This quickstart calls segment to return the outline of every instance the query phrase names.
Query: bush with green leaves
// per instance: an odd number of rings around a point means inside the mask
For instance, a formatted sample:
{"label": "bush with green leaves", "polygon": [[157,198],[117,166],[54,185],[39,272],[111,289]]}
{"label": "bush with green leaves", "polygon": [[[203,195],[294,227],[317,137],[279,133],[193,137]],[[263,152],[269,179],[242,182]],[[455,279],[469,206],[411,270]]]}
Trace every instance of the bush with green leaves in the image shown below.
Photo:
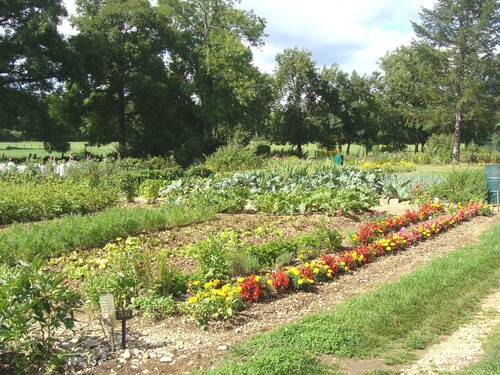
{"label": "bush with green leaves", "polygon": [[215,279],[227,279],[230,275],[230,264],[228,252],[223,239],[219,236],[209,236],[206,239],[199,241],[192,245],[186,247],[186,254],[198,262],[199,266],[195,277],[202,281],[209,281]]}
{"label": "bush with green leaves", "polygon": [[131,299],[132,307],[134,309],[140,310],[144,316],[154,318],[161,318],[165,316],[172,315],[175,311],[175,303],[174,299],[172,295],[157,295],[154,291],[150,291],[145,294]]}
{"label": "bush with green leaves", "polygon": [[275,241],[271,241],[258,245],[253,246],[247,250],[249,252],[254,255],[262,266],[270,266],[274,265],[277,257],[285,253],[297,253],[298,248],[298,244],[296,241],[284,240],[277,240]]}
{"label": "bush with green leaves", "polygon": [[432,134],[428,139],[426,145],[426,152],[432,156],[434,162],[444,164],[448,164],[452,161],[453,145],[453,136],[446,134]]}
{"label": "bush with green leaves", "polygon": [[439,184],[434,186],[434,191],[437,196],[451,202],[482,201],[486,201],[488,188],[484,168],[455,168],[444,176],[444,180]]}
{"label": "bush with green leaves", "polygon": [[258,168],[263,165],[263,157],[255,153],[255,149],[250,146],[244,146],[237,143],[230,143],[226,145],[219,147],[213,154],[206,157],[205,165],[212,170],[219,172],[223,172],[243,170],[248,170]]}
{"label": "bush with green leaves", "polygon": [[64,353],[55,347],[55,331],[60,328],[73,329],[75,321],[73,313],[75,308],[82,304],[78,295],[64,286],[64,274],[45,269],[43,261],[39,258],[34,258],[30,265],[25,264],[2,274],[0,278],[0,349],[4,353],[8,353],[11,363],[9,364],[14,371],[22,373],[31,373],[39,371],[50,372],[63,364]]}
{"label": "bush with green leaves", "polygon": [[327,250],[331,252],[338,249],[341,245],[342,241],[342,235],[337,230],[324,226],[320,226],[311,232],[304,235],[298,238],[297,240],[300,246],[308,246],[314,248],[314,249]]}
{"label": "bush with green leaves", "polygon": [[162,184],[162,182],[158,180],[150,179],[145,179],[141,184],[139,188],[140,194],[146,201],[147,203],[152,204],[156,202],[158,198],[160,189]]}

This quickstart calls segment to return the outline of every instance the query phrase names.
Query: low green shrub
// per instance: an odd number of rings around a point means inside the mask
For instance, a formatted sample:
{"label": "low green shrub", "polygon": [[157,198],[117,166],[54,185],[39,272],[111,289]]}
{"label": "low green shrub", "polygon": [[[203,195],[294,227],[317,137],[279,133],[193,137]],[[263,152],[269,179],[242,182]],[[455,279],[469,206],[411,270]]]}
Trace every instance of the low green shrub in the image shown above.
{"label": "low green shrub", "polygon": [[434,192],[436,196],[444,199],[450,202],[483,201],[486,201],[488,188],[487,187],[485,172],[483,168],[455,168],[444,176],[444,182],[434,186]]}
{"label": "low green shrub", "polygon": [[61,366],[64,355],[55,345],[55,331],[59,328],[73,329],[75,321],[73,310],[82,304],[79,296],[64,286],[64,274],[50,271],[44,268],[44,262],[39,258],[34,258],[30,265],[24,265],[11,270],[7,273],[3,273],[0,277],[0,349],[10,360],[9,366],[16,372],[23,373],[34,373],[40,371],[48,373]]}
{"label": "low green shrub", "polygon": [[160,189],[162,184],[162,182],[158,180],[152,179],[147,179],[143,181],[139,187],[139,191],[141,196],[145,199],[148,204],[152,204],[156,202],[158,198]]}
{"label": "low green shrub", "polygon": [[230,275],[230,264],[229,255],[223,239],[219,236],[210,236],[203,240],[199,241],[194,244],[187,247],[186,250],[186,254],[195,260],[198,261],[199,265],[195,278],[202,281],[208,281],[216,279],[228,279]]}
{"label": "low green shrub", "polygon": [[259,168],[263,163],[263,159],[261,155],[256,155],[255,150],[251,147],[246,147],[236,143],[231,143],[220,147],[211,155],[206,157],[205,165],[210,169],[219,172],[223,172],[254,169]]}
{"label": "low green shrub", "polygon": [[296,241],[277,240],[275,241],[271,241],[263,244],[257,245],[251,247],[247,250],[254,255],[262,266],[272,266],[275,262],[278,256],[287,253],[297,253],[298,245]]}
{"label": "low green shrub", "polygon": [[263,270],[258,258],[254,254],[238,250],[229,252],[229,263],[230,273],[232,277],[239,276],[244,276],[252,274],[256,274]]}
{"label": "low green shrub", "polygon": [[158,319],[169,315],[173,314],[175,310],[175,304],[174,299],[172,295],[161,296],[154,293],[155,292],[150,292],[144,295],[132,298],[132,308],[140,310],[144,316]]}
{"label": "low green shrub", "polygon": [[332,251],[338,249],[342,242],[342,236],[337,230],[323,226],[320,227],[311,232],[306,234],[302,236],[297,239],[299,246],[308,246],[316,249]]}
{"label": "low green shrub", "polygon": [[271,149],[270,145],[264,144],[258,144],[256,147],[255,153],[258,155],[263,155],[269,157],[271,154]]}

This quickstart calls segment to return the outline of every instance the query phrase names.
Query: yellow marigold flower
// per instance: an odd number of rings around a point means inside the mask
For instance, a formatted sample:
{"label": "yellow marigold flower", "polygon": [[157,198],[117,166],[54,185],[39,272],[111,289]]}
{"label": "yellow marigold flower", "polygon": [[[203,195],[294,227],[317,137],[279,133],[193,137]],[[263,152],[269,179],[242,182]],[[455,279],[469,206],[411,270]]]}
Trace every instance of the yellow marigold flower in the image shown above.
{"label": "yellow marigold flower", "polygon": [[261,277],[257,275],[256,277],[255,275],[255,281],[258,282],[260,281]]}
{"label": "yellow marigold flower", "polygon": [[240,277],[236,280],[240,283],[243,283],[245,280],[245,278],[241,277]]}
{"label": "yellow marigold flower", "polygon": [[292,273],[292,274],[296,276],[300,275],[300,271],[297,268],[293,267],[288,270]]}
{"label": "yellow marigold flower", "polygon": [[196,296],[192,296],[188,299],[188,303],[193,303],[197,302],[197,298]]}
{"label": "yellow marigold flower", "polygon": [[320,269],[316,267],[316,268],[313,269],[313,273],[317,274],[318,272],[319,274]]}
{"label": "yellow marigold flower", "polygon": [[268,279],[267,282],[268,285],[272,285],[272,280],[270,279]]}
{"label": "yellow marigold flower", "polygon": [[389,246],[387,246],[386,249],[387,251],[391,251],[393,249]]}
{"label": "yellow marigold flower", "polygon": [[301,279],[298,279],[297,283],[299,284],[297,285],[302,285],[304,283],[304,279],[300,278]]}

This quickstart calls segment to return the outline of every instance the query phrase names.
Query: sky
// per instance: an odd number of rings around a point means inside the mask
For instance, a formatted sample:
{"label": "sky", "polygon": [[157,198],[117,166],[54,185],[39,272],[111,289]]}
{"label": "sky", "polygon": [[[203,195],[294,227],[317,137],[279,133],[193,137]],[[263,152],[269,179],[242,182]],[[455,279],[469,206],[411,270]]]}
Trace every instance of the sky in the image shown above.
{"label": "sky", "polygon": [[[432,9],[437,0],[242,0],[238,7],[247,10],[253,10],[256,15],[266,20],[265,32],[268,36],[264,39],[265,45],[258,49],[254,49],[254,64],[263,72],[271,73],[275,68],[275,56],[285,49],[297,47],[311,52],[313,61],[320,67],[338,64],[342,70],[350,73],[354,70],[361,74],[369,74],[378,69],[377,61],[388,52],[393,51],[400,46],[409,44],[414,35],[410,21],[420,22],[419,13],[422,7]],[[70,13],[74,12],[73,0],[64,0]],[[64,30],[69,30],[67,24]]]}

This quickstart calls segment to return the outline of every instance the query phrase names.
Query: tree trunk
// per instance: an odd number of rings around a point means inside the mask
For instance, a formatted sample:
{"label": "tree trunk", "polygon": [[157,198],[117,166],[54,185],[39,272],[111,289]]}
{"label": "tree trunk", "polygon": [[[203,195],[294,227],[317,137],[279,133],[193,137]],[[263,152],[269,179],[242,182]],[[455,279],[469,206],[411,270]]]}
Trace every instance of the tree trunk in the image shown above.
{"label": "tree trunk", "polygon": [[119,149],[122,154],[125,152],[126,148],[127,139],[126,132],[125,106],[125,94],[123,86],[119,88],[118,97],[118,137]]}
{"label": "tree trunk", "polygon": [[346,155],[350,155],[350,149],[351,143],[349,142],[348,144],[347,142]]}
{"label": "tree trunk", "polygon": [[415,142],[414,145],[414,152],[415,154],[418,153],[418,147],[419,143],[417,142]]}
{"label": "tree trunk", "polygon": [[302,142],[299,140],[297,144],[297,149],[298,157],[301,158],[302,158]]}
{"label": "tree trunk", "polygon": [[456,117],[455,122],[455,127],[453,137],[454,144],[453,145],[453,156],[452,163],[457,165],[460,161],[460,144],[461,136],[462,114],[462,109],[460,105],[457,109],[455,116]]}

